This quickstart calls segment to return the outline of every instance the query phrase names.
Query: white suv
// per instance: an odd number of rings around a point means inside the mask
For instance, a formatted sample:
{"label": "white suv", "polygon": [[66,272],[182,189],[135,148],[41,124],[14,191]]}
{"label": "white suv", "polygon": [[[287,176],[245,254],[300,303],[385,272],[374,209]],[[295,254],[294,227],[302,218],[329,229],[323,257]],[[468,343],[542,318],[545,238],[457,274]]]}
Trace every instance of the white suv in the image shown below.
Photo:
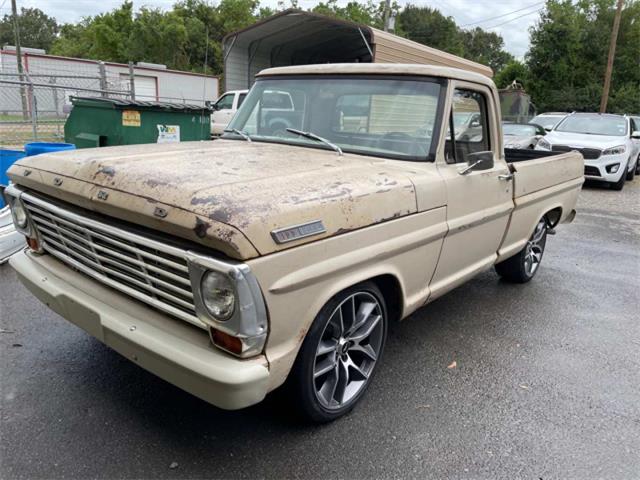
{"label": "white suv", "polygon": [[621,190],[626,180],[632,180],[635,174],[640,148],[640,126],[630,117],[621,115],[590,113],[572,113],[565,118],[537,144],[536,150],[566,151],[577,150],[582,153],[585,161],[585,178],[598,181],[607,182],[613,189]]}

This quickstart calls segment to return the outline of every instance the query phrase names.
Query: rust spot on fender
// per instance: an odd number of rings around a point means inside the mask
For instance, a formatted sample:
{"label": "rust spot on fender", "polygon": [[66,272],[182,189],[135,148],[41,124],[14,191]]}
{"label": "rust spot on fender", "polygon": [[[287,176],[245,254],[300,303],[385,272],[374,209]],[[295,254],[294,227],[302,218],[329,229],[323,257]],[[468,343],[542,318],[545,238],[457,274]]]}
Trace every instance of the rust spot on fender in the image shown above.
{"label": "rust spot on fender", "polygon": [[196,224],[194,230],[195,233],[197,237],[202,238],[206,237],[206,233],[209,228],[211,224],[202,220],[198,217],[196,217]]}

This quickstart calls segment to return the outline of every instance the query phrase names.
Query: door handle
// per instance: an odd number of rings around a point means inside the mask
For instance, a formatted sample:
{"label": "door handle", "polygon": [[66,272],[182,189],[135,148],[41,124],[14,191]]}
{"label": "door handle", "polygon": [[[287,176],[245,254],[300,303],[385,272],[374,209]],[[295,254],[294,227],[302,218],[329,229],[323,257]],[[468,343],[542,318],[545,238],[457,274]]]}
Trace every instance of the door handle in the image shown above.
{"label": "door handle", "polygon": [[498,175],[498,179],[506,181],[512,180],[514,176],[512,173],[508,173],[510,174],[504,174]]}

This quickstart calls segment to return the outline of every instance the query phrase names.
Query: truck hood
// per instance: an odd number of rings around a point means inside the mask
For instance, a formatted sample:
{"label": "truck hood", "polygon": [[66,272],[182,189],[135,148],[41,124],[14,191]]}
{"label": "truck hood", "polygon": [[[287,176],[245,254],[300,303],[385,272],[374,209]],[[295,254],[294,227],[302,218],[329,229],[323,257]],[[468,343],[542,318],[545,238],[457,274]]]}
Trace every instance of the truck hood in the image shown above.
{"label": "truck hood", "polygon": [[[417,212],[414,184],[394,164],[380,159],[346,154],[342,157],[328,150],[237,140],[217,140],[212,142],[192,142],[173,144],[154,144],[69,151],[23,158],[10,169],[9,176],[14,183],[57,197],[82,207],[190,240],[216,249],[233,258],[247,259]],[[324,231],[301,239],[296,231],[291,242],[276,243],[271,231],[320,220]]]}
{"label": "truck hood", "polygon": [[593,148],[604,149],[625,144],[627,139],[623,136],[617,136],[595,135],[584,134],[565,132],[551,131],[543,138],[553,145],[565,145],[573,147],[586,148]]}

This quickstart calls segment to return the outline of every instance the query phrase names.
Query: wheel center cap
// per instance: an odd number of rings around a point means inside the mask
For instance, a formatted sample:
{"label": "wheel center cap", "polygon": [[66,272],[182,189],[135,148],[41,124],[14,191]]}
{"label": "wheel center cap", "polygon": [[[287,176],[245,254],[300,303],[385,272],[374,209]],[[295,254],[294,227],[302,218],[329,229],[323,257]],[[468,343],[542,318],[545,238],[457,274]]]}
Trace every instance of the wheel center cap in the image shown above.
{"label": "wheel center cap", "polygon": [[343,338],[344,339],[340,339],[339,344],[339,349],[338,347],[339,352],[342,356],[346,355],[351,345],[351,343],[347,340]]}

